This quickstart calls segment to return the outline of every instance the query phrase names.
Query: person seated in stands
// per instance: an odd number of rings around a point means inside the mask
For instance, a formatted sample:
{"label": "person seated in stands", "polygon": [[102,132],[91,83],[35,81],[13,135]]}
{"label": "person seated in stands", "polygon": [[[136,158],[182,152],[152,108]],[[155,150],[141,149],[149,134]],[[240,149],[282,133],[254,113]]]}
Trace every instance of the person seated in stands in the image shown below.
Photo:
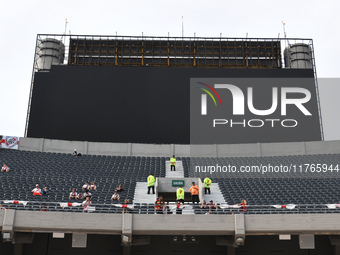
{"label": "person seated in stands", "polygon": [[177,200],[176,210],[176,214],[182,214],[182,211],[184,207],[184,204],[182,202],[178,201]]}
{"label": "person seated in stands", "polygon": [[1,203],[0,208],[0,210],[6,210],[6,209]]}
{"label": "person seated in stands", "polygon": [[218,207],[217,203],[215,203],[214,205],[213,200],[210,200],[209,204],[208,205],[209,210],[209,214],[212,214],[212,209],[217,209]]}
{"label": "person seated in stands", "polygon": [[[129,213],[128,208],[124,207],[123,206],[122,213],[122,214],[127,213]],[[124,205],[128,205],[129,201],[129,199],[125,199],[124,201]]]}
{"label": "person seated in stands", "polygon": [[4,163],[2,169],[1,167],[1,172],[9,172],[10,170],[10,168],[5,164]]}
{"label": "person seated in stands", "polygon": [[90,186],[89,190],[97,190],[97,188],[94,181],[92,181]]}
{"label": "person seated in stands", "polygon": [[201,209],[205,209],[209,207],[208,206],[205,200],[203,200],[200,206]]}
{"label": "person seated in stands", "polygon": [[89,196],[87,196],[83,202],[82,204],[83,206],[83,213],[84,211],[88,211],[87,209],[89,208],[87,207],[92,205],[91,197]]}
{"label": "person seated in stands", "polygon": [[41,195],[39,196],[43,195],[40,193],[42,193],[41,189],[40,189],[38,184],[36,184],[36,187],[31,191],[33,194],[34,195]]}
{"label": "person seated in stands", "polygon": [[79,156],[80,158],[81,154],[82,153],[77,153],[77,151],[78,150],[74,149],[73,156],[78,157]]}
{"label": "person seated in stands", "polygon": [[49,189],[46,187],[44,187],[42,191],[42,195],[49,195]]}
{"label": "person seated in stands", "polygon": [[82,197],[86,199],[86,197],[92,197],[92,194],[89,192],[90,191],[86,189],[85,192]]}
{"label": "person seated in stands", "polygon": [[163,214],[163,209],[164,203],[163,196],[159,196],[155,202],[155,206],[154,206],[156,210],[156,214]]}
{"label": "person seated in stands", "polygon": [[74,199],[78,199],[79,197],[78,193],[76,191],[74,187],[72,190],[72,191],[69,196],[69,200],[73,198]]}
{"label": "person seated in stands", "polygon": [[91,186],[89,185],[88,181],[86,181],[82,188],[82,190],[87,190],[85,189],[89,190]]}
{"label": "person seated in stands", "polygon": [[119,184],[118,188],[115,189],[115,191],[119,192],[119,193],[125,190],[122,185],[123,184]]}
{"label": "person seated in stands", "polygon": [[114,200],[120,201],[120,197],[117,191],[115,191],[111,198],[111,204],[113,201]]}
{"label": "person seated in stands", "polygon": [[45,207],[42,207],[41,211],[48,211],[47,208],[48,207],[43,206]]}
{"label": "person seated in stands", "polygon": [[240,206],[240,214],[245,214],[247,210],[247,206],[248,204],[246,200],[247,199],[242,199],[240,204],[236,204],[239,206]]}

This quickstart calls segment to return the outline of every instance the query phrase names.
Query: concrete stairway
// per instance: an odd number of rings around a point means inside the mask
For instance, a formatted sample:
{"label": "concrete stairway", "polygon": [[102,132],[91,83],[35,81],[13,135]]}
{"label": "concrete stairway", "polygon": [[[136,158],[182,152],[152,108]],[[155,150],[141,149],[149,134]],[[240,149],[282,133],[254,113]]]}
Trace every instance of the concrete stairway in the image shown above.
{"label": "concrete stairway", "polygon": [[151,190],[150,192],[151,194],[147,194],[147,189],[148,185],[147,182],[137,182],[136,185],[133,202],[136,203],[151,204],[155,203],[156,199],[156,195],[152,194],[152,192]]}
{"label": "concrete stairway", "polygon": [[223,196],[218,186],[218,183],[212,183],[210,189],[211,193],[210,195],[208,194],[204,195],[204,199],[208,204],[210,200],[213,200],[214,203],[224,203],[225,201]]}
{"label": "concrete stairway", "polygon": [[177,160],[179,161],[176,162],[176,171],[171,171],[170,162],[171,161],[166,161],[166,172],[165,177],[168,178],[184,178],[184,174],[182,161]]}

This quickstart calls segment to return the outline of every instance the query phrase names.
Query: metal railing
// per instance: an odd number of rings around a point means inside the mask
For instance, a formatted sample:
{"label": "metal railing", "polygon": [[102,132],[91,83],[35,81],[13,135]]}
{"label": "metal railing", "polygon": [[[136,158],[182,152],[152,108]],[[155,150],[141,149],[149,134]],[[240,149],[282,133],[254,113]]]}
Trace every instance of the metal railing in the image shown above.
{"label": "metal railing", "polygon": [[[110,204],[92,204],[89,209],[84,209],[81,203],[75,202],[70,203],[66,202],[45,202],[27,201],[25,205],[18,202],[2,204],[1,210],[2,208],[9,209],[33,211],[40,211],[45,207],[47,211],[70,212],[75,212],[79,213],[83,212],[102,213],[112,213],[117,214],[122,213],[124,208],[125,213],[140,214],[155,214],[156,212],[154,204],[148,204],[140,203],[128,204],[127,207],[123,204],[112,203]],[[297,214],[332,213],[340,213],[340,207],[335,206],[331,209],[325,204],[298,204],[294,205],[275,205],[280,208],[275,208],[274,205],[247,205],[245,214]],[[235,214],[242,213],[242,209],[240,206],[230,205],[224,203],[211,205],[193,205],[191,203],[184,203],[184,211],[186,210],[185,206],[192,208],[194,214]],[[167,214],[176,214],[176,206],[174,202],[169,202],[168,207]]]}

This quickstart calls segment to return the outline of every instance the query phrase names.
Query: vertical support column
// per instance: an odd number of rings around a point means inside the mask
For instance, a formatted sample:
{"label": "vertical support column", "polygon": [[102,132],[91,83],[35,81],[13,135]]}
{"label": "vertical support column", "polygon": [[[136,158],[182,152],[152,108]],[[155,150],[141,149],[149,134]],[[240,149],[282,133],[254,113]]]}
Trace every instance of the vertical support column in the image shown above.
{"label": "vertical support column", "polygon": [[122,214],[122,237],[121,235],[122,241],[122,245],[125,246],[131,246],[132,242],[132,214],[124,213],[126,214]]}
{"label": "vertical support column", "polygon": [[4,240],[12,240],[14,237],[14,232],[13,228],[15,216],[15,210],[5,210],[5,212],[3,220],[2,235]]}
{"label": "vertical support column", "polygon": [[23,253],[23,244],[21,243],[15,243],[14,246],[13,255],[22,255]]}
{"label": "vertical support column", "polygon": [[262,155],[261,143],[257,143],[257,157],[261,157]]}
{"label": "vertical support column", "polygon": [[301,142],[302,155],[306,155],[306,149],[305,142]]}
{"label": "vertical support column", "polygon": [[41,138],[40,141],[40,146],[39,151],[42,152],[44,151],[44,143],[45,139],[43,138]]}
{"label": "vertical support column", "polygon": [[177,155],[175,153],[175,145],[173,144],[170,145],[171,156],[173,155]]}
{"label": "vertical support column", "polygon": [[245,236],[245,215],[243,214],[236,214],[234,215],[235,223],[235,231],[234,242],[238,245],[242,245],[244,244]]}
{"label": "vertical support column", "polygon": [[128,143],[127,154],[127,156],[132,156],[132,143]]}
{"label": "vertical support column", "polygon": [[88,141],[85,141],[83,145],[83,154],[87,155],[88,153]]}

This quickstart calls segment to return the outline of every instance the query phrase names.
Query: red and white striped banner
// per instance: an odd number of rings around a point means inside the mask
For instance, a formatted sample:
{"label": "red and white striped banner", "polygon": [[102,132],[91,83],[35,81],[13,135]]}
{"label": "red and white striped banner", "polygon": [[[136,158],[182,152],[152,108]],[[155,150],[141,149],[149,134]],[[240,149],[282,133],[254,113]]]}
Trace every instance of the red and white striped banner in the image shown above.
{"label": "red and white striped banner", "polygon": [[[222,204],[218,206],[222,209],[235,208],[239,208],[242,206],[236,205],[230,205],[226,204]],[[203,205],[205,206],[209,206],[209,204],[205,204],[207,205]],[[212,206],[211,204],[210,206]]]}
{"label": "red and white striped banner", "polygon": [[62,208],[67,207],[72,207],[81,206],[82,204],[83,203],[79,203],[75,202],[76,203],[59,203]]}
{"label": "red and white striped banner", "polygon": [[340,204],[327,204],[325,205],[329,208],[327,209],[333,209],[340,208]]}
{"label": "red and white striped banner", "polygon": [[121,204],[111,204],[114,206],[122,208],[134,209],[134,206],[133,205]]}
{"label": "red and white striped banner", "polygon": [[19,137],[9,136],[1,136],[0,134],[0,140],[1,148],[10,149],[18,149],[19,141]]}
{"label": "red and white striped banner", "polygon": [[20,204],[23,204],[25,207],[29,201],[25,201],[11,200],[3,200],[3,203]]}
{"label": "red and white striped banner", "polygon": [[297,205],[293,204],[289,204],[285,205],[272,205],[270,206],[274,207],[278,209],[282,208],[291,210],[295,208]]}

